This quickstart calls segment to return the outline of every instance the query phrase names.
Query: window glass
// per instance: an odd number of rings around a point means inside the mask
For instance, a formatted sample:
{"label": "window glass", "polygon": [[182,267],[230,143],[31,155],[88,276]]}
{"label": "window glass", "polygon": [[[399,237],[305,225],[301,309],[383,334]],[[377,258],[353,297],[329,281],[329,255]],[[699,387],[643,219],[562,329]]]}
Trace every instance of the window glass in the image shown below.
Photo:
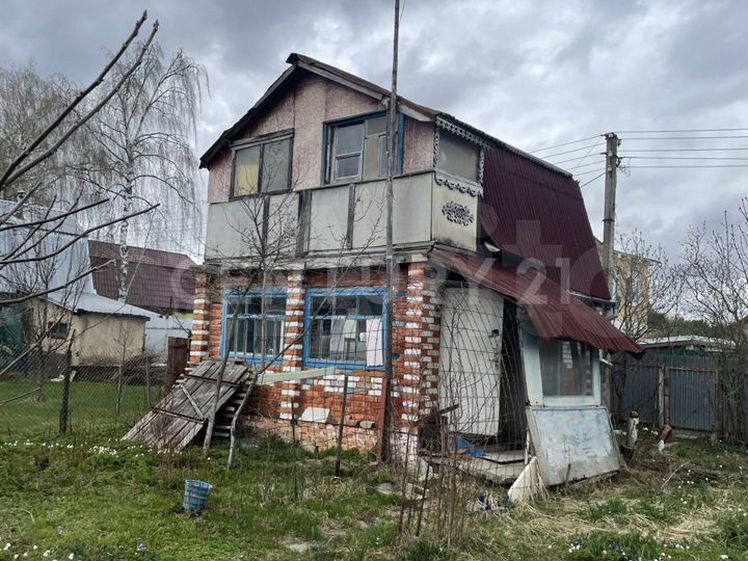
{"label": "window glass", "polygon": [[359,174],[359,169],[360,155],[356,155],[352,156],[337,157],[336,159],[335,178],[338,179],[348,177],[357,177]]}
{"label": "window glass", "polygon": [[325,296],[314,296],[310,302],[311,308],[310,328],[308,338],[309,351],[308,355],[311,360],[332,363],[352,364],[363,368],[368,366],[377,367],[382,365],[383,338],[382,333],[382,296],[344,295],[330,294],[324,303]]}
{"label": "window glass", "polygon": [[260,192],[274,192],[287,190],[289,186],[289,167],[291,139],[284,139],[282,140],[268,143],[263,145],[262,164],[261,187]]}
{"label": "window glass", "polygon": [[49,322],[49,326],[51,329],[50,333],[50,337],[56,339],[66,339],[68,335],[69,331],[69,324],[64,322],[59,322],[53,325],[52,326],[52,322]]}
{"label": "window glass", "polygon": [[257,193],[259,176],[260,146],[253,146],[236,151],[235,159],[235,175],[234,196],[243,196]]}
{"label": "window glass", "polygon": [[331,127],[331,139],[328,178],[332,181],[343,179],[375,179],[384,177],[386,173],[387,160],[386,141],[386,127],[387,119],[384,115],[361,120],[357,123],[340,125]]}
{"label": "window glass", "polygon": [[439,138],[439,145],[438,168],[454,176],[464,178],[476,182],[478,181],[477,173],[478,163],[478,150],[477,146],[445,131],[440,131]]}
{"label": "window glass", "polygon": [[[251,294],[243,297],[236,295],[229,296],[225,299],[226,331],[223,335],[225,344],[229,346],[229,353],[235,357],[249,357],[260,356],[262,352],[262,296],[258,294]],[[267,294],[265,298],[265,355],[270,357],[279,353],[283,348],[286,296],[277,294]],[[239,312],[234,316],[235,309]]]}
{"label": "window glass", "polygon": [[548,397],[567,396],[593,396],[592,362],[595,351],[589,347],[573,341],[551,340],[541,340],[539,342],[539,349],[543,394]]}
{"label": "window glass", "polygon": [[363,128],[363,123],[355,123],[355,124],[336,127],[334,132],[335,156],[347,154],[360,154],[362,148]]}

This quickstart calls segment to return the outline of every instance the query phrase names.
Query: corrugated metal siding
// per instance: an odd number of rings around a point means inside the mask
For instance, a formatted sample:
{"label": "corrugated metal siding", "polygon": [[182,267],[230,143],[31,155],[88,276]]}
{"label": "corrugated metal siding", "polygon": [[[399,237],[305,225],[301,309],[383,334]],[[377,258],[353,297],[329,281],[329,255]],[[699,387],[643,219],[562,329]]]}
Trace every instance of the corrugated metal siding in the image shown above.
{"label": "corrugated metal siding", "polygon": [[710,431],[715,430],[718,425],[716,399],[716,371],[710,372],[668,368],[670,397],[669,402],[670,423],[673,427],[693,430]]}
{"label": "corrugated metal siding", "polygon": [[[525,258],[535,258],[547,266],[547,277],[563,285],[562,270],[566,266],[569,274],[569,286],[571,290],[597,298],[611,299],[579,186],[571,177],[565,176],[527,158],[503,148],[487,148],[485,152],[484,181],[484,199],[478,210],[481,225],[494,244],[504,250]],[[559,267],[559,259],[563,260],[563,267]]]}
{"label": "corrugated metal siding", "polygon": [[520,273],[514,268],[505,266],[496,259],[460,254],[449,251],[436,249],[428,253],[431,259],[447,268],[488,288],[515,299],[524,306],[539,337],[546,339],[557,338],[568,338],[588,344],[595,348],[616,352],[641,353],[642,349],[601,315],[549,279],[543,278],[538,284],[536,277],[537,273],[531,271]]}
{"label": "corrugated metal siding", "polygon": [[630,411],[638,411],[641,422],[655,424],[659,422],[659,407],[658,400],[660,367],[635,364],[627,364],[626,381],[623,390],[623,395],[619,407],[619,418],[623,420],[627,418]]}

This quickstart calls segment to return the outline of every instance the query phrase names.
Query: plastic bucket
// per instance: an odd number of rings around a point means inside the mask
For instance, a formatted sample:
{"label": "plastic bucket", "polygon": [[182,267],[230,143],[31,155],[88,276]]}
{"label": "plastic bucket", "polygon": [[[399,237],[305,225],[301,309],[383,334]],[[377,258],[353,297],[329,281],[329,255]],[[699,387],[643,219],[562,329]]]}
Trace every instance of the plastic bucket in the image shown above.
{"label": "plastic bucket", "polygon": [[213,486],[205,481],[189,479],[185,481],[185,489],[183,505],[186,513],[197,513],[204,509],[207,505],[208,497]]}

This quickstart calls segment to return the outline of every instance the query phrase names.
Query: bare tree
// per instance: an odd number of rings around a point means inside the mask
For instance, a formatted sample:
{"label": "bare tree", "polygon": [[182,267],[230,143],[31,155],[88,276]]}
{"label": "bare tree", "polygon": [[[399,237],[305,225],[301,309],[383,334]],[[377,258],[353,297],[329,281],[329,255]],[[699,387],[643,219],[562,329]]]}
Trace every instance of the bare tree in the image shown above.
{"label": "bare tree", "polygon": [[[145,48],[143,59],[134,72],[128,75],[128,71],[135,61],[132,53],[122,58],[114,67],[113,75],[124,80],[110,103],[89,124],[88,128],[96,142],[97,160],[80,170],[86,180],[96,184],[98,194],[112,196],[113,204],[103,208],[109,215],[124,218],[118,224],[117,238],[120,248],[119,277],[119,300],[125,301],[128,290],[128,241],[132,221],[123,217],[157,200],[161,205],[159,233],[167,235],[173,220],[200,221],[199,208],[195,205],[197,162],[190,137],[194,137],[201,95],[206,79],[205,70],[179,50],[168,58],[157,43],[152,43]],[[151,233],[156,216],[149,216],[147,227]]]}
{"label": "bare tree", "polygon": [[744,418],[748,408],[745,402],[745,385],[748,381],[748,199],[743,199],[733,220],[726,210],[722,222],[717,228],[707,229],[706,225],[691,229],[683,247],[684,276],[691,316],[707,323],[712,334],[720,340],[722,351],[719,355],[720,365],[719,381],[724,433],[739,439],[746,437]]}
{"label": "bare tree", "polygon": [[[54,213],[46,212],[30,220],[23,216],[23,211],[34,200],[49,200],[47,211],[54,207],[58,199],[55,195],[44,195],[50,184],[43,180],[33,181],[34,175],[45,164],[54,160],[68,141],[102,110],[140,65],[158,30],[157,21],[144,43],[138,48],[130,64],[122,74],[114,77],[110,74],[114,66],[129,52],[147,17],[145,11],[123,44],[94,80],[86,87],[73,96],[17,154],[8,157],[0,170],[0,192],[7,194],[22,185],[22,189],[16,201],[0,213],[0,229],[4,232],[15,230],[26,233],[17,245],[4,246],[0,258],[0,271],[21,261],[40,263],[53,258],[67,248],[68,244],[43,254],[31,255],[46,237],[61,226],[62,218],[76,215],[89,208],[104,203],[103,199],[87,205],[80,204],[83,193],[79,191],[68,204],[60,204]],[[65,288],[91,273],[90,269],[63,281],[58,285],[25,294],[3,295],[0,304],[18,303]],[[117,221],[111,221],[89,226],[86,230],[73,237],[72,243],[99,229],[110,226]],[[94,100],[92,95],[107,79],[111,82],[105,92]],[[27,243],[34,233],[47,229],[47,235],[42,236],[34,243]]]}
{"label": "bare tree", "polygon": [[614,257],[613,276],[613,296],[617,303],[617,314],[616,321],[620,329],[635,340],[639,341],[651,335],[653,329],[649,319],[654,314],[669,314],[677,312],[683,288],[683,276],[678,267],[672,264],[663,248],[647,242],[641,232],[635,230],[633,233],[620,236]]}

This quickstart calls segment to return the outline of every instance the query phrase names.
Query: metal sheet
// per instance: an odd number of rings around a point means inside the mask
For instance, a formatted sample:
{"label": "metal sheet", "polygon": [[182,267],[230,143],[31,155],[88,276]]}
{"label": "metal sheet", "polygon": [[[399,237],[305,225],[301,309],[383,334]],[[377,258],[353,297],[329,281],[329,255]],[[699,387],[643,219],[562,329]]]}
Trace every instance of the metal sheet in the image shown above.
{"label": "metal sheet", "polygon": [[484,197],[479,210],[482,227],[495,245],[513,254],[540,260],[547,268],[549,278],[556,282],[568,284],[572,291],[607,300],[610,296],[579,185],[574,179],[507,148],[487,148],[485,152]]}
{"label": "metal sheet", "polygon": [[329,187],[325,189],[314,190],[311,194],[311,206],[309,239],[308,244],[309,250],[340,250],[345,248],[348,233],[349,201],[350,185],[341,187]]}
{"label": "metal sheet", "polygon": [[716,372],[710,371],[685,370],[674,368],[668,368],[670,396],[669,403],[670,421],[673,427],[693,430],[708,431],[716,429],[717,423],[716,400]]}
{"label": "metal sheet", "polygon": [[554,282],[531,270],[522,271],[498,259],[473,256],[441,249],[435,249],[428,253],[430,259],[488,288],[517,300],[526,309],[538,336],[545,339],[567,338],[588,344],[597,349],[638,354],[644,352],[635,342],[616,328],[611,322]]}
{"label": "metal sheet", "polygon": [[543,481],[546,485],[556,485],[614,472],[620,469],[621,461],[617,444],[607,409],[602,407],[576,408],[572,409],[528,407],[526,410],[532,443],[538,460]]}

